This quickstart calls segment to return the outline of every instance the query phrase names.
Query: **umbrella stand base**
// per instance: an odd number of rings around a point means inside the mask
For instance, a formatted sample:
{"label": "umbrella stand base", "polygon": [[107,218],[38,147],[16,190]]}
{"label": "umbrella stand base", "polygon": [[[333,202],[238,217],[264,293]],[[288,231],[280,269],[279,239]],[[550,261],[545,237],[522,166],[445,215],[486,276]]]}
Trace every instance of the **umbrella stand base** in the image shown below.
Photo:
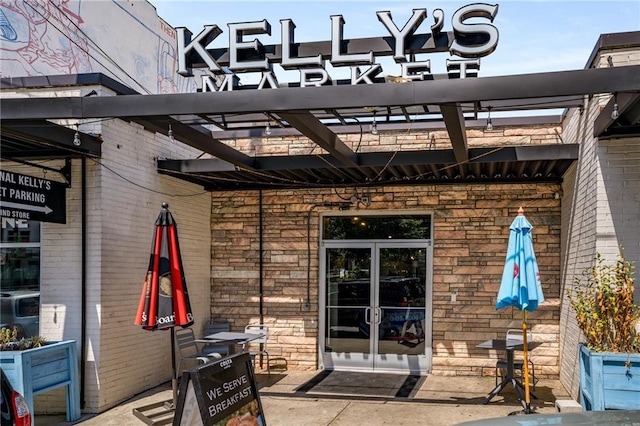
{"label": "umbrella stand base", "polygon": [[[532,411],[530,407],[527,406],[522,396],[521,390],[525,390],[524,386],[514,377],[505,377],[499,385],[495,387],[483,402],[484,405],[488,404],[492,398],[499,394],[508,384],[512,385],[518,399],[521,403],[524,411],[530,411],[526,414],[531,414]],[[538,399],[536,395],[530,392],[530,396],[535,399]]]}
{"label": "umbrella stand base", "polygon": [[168,410],[169,409],[175,409],[177,405],[178,399],[178,386],[179,388],[178,379],[173,377],[172,382],[172,401],[168,401],[168,405],[166,402],[165,404]]}
{"label": "umbrella stand base", "polygon": [[522,415],[533,414],[537,414],[533,408],[529,407],[525,407],[523,410],[519,411],[512,412],[507,415],[509,416]]}
{"label": "umbrella stand base", "polygon": [[132,409],[135,418],[136,417],[148,425],[158,426],[163,425],[169,425],[173,423],[173,420],[175,411],[173,408],[167,409],[167,405],[173,406],[173,400],[167,400]]}

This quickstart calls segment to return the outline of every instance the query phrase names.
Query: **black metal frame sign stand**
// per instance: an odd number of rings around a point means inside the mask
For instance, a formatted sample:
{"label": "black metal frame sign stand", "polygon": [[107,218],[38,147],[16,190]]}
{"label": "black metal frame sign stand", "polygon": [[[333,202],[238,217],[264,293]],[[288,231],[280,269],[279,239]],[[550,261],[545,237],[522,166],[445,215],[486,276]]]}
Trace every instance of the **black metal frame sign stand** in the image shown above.
{"label": "black metal frame sign stand", "polygon": [[172,424],[176,426],[183,425],[201,424],[205,426],[225,425],[233,419],[252,420],[260,426],[267,426],[260,400],[251,358],[247,352],[236,355],[198,366],[185,372],[180,380],[180,387],[175,405],[171,404],[174,400],[161,401],[133,409],[133,414],[139,419],[148,425],[157,426]]}

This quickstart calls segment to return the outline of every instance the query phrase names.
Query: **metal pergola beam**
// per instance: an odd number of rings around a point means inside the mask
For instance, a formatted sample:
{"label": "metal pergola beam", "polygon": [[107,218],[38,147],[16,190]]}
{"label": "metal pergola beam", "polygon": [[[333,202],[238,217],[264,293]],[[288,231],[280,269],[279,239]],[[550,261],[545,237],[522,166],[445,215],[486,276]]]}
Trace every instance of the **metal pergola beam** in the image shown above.
{"label": "metal pergola beam", "polygon": [[[357,168],[349,167],[337,163],[336,159],[327,154],[316,156],[296,156],[260,157],[255,160],[261,166],[255,171],[239,169],[232,171],[210,160],[159,160],[157,172],[205,186],[206,190],[213,191],[329,187],[376,186],[390,184],[472,183],[477,182],[507,183],[522,182],[561,182],[563,174],[578,157],[579,146],[559,144],[521,147],[506,147],[500,146],[469,149],[470,161],[456,164],[453,150],[370,153],[362,153],[361,163]],[[374,178],[366,176],[366,172],[374,172]]]}
{"label": "metal pergola beam", "polygon": [[[99,137],[80,132],[78,132],[78,137],[80,141],[80,145],[75,145],[74,141],[76,129],[69,128],[43,119],[25,120],[3,120],[0,123],[0,134],[2,134],[3,140],[10,140],[27,143],[36,143],[47,148],[41,148],[20,153],[16,152],[11,154],[16,158],[37,157],[46,157],[48,151],[49,155],[57,150],[68,156],[79,155],[86,155],[96,157],[101,156],[101,142]],[[4,151],[8,151],[5,144]],[[5,107],[3,99],[3,108]]]}
{"label": "metal pergola beam", "polygon": [[[637,128],[640,123],[640,94],[637,90],[636,93],[618,93],[613,96],[600,112],[594,123],[594,128],[593,133],[594,137],[612,136],[606,133],[609,129],[611,134],[616,135],[616,120],[624,121],[626,126],[635,127],[635,130],[627,130],[626,133],[632,132],[631,134],[637,133]],[[613,119],[612,115],[614,104],[618,105],[618,119]]]}
{"label": "metal pergola beam", "polygon": [[640,65],[506,76],[411,82],[398,84],[386,83],[375,84],[375,90],[371,90],[371,85],[326,86],[321,88],[283,88],[279,89],[172,94],[115,96],[80,98],[25,98],[3,99],[1,120],[35,118],[45,119],[62,118],[81,118],[131,117],[198,114],[226,114],[260,112],[267,111],[271,113],[348,108],[403,106],[430,104],[434,105],[492,101],[499,100],[528,99],[621,92],[638,92],[640,85]]}
{"label": "metal pergola beam", "polygon": [[298,112],[294,113],[288,112],[279,112],[279,117],[286,121],[315,143],[328,152],[344,165],[351,166],[357,166],[357,154],[350,148],[333,132],[310,113],[306,112]]}
{"label": "metal pergola beam", "polygon": [[207,158],[203,159],[173,160],[158,160],[158,168],[161,169],[193,174],[206,173],[229,172],[237,171],[237,167],[232,164],[217,158]]}
{"label": "metal pergola beam", "polygon": [[444,104],[440,106],[442,114],[443,120],[446,126],[456,159],[456,162],[460,163],[465,162],[469,159],[468,153],[466,133],[465,120],[460,105],[454,105]]}
{"label": "metal pergola beam", "polygon": [[192,126],[184,124],[174,119],[156,118],[149,117],[145,119],[141,118],[131,118],[130,120],[139,124],[149,130],[164,134],[168,134],[170,124],[175,139],[185,144],[217,157],[232,164],[246,168],[254,168],[254,159],[234,149],[212,137],[211,132],[206,128],[199,126]]}
{"label": "metal pergola beam", "polygon": [[[493,147],[473,148],[469,149],[470,163],[494,163],[528,161],[565,160],[574,160],[578,158],[579,144],[555,144],[553,145],[534,145],[514,147]],[[454,149],[433,150],[359,153],[360,167],[368,167],[432,165],[456,163]],[[256,158],[256,162],[259,166],[258,170],[263,172],[274,171],[314,170],[329,169],[343,169],[348,167],[340,164],[333,157],[326,155],[263,156]],[[234,166],[216,159],[198,159],[194,160],[159,160],[157,168],[194,174],[203,173],[220,173],[234,171]]]}
{"label": "metal pergola beam", "polygon": [[[116,118],[140,124],[149,130],[168,135],[169,125],[176,140],[217,158],[202,160],[159,160],[158,171],[218,189],[284,187],[295,185],[339,185],[405,181],[411,176],[421,182],[431,179],[474,179],[474,175],[491,176],[496,180],[506,173],[507,181],[514,176],[538,174],[556,180],[538,162],[559,176],[578,155],[577,145],[555,145],[512,147],[469,148],[466,137],[467,127],[483,127],[486,121],[478,119],[478,113],[489,110],[522,111],[581,105],[586,96],[616,93],[621,117],[615,121],[610,119],[611,102],[595,123],[597,131],[606,136],[632,131],[639,126],[636,118],[640,93],[640,65],[509,76],[455,79],[437,78],[427,81],[349,85],[332,85],[315,88],[293,87],[276,89],[152,95],[102,96],[63,98],[3,98],[0,114],[4,138],[33,120],[54,129],[57,125],[47,120]],[[433,150],[356,153],[339,138],[342,133],[363,133],[374,111],[386,111],[378,122],[378,130],[447,129],[452,145],[450,150]],[[319,155],[250,157],[224,143],[222,139],[249,137],[265,138],[264,127],[268,120],[273,124],[277,121],[282,127],[272,127],[272,136],[304,135],[328,153]],[[31,147],[33,153],[47,151],[46,134],[24,135],[25,146],[30,146],[37,138],[46,143]],[[199,120],[224,124],[229,130],[214,131],[195,123]],[[494,125],[524,124],[524,118],[495,118]],[[69,128],[59,142],[72,143],[74,130]],[[527,123],[549,124],[549,117],[544,117]]]}

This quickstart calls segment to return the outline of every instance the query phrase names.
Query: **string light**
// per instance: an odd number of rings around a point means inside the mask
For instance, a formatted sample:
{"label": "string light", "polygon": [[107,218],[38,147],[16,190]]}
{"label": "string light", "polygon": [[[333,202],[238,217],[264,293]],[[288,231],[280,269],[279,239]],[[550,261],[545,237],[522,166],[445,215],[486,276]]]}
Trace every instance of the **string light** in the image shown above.
{"label": "string light", "polygon": [[486,126],[486,130],[488,131],[492,131],[493,129],[493,127],[491,119],[491,107],[488,107],[488,116]]}
{"label": "string light", "polygon": [[373,120],[371,126],[371,134],[376,135],[378,134],[378,132],[376,120],[376,115],[377,111],[375,110],[373,110]]}
{"label": "string light", "polygon": [[611,118],[614,120],[616,120],[619,116],[619,108],[617,102],[617,93],[615,93],[614,96],[614,102],[613,109],[611,114]]}
{"label": "string light", "polygon": [[270,125],[270,120],[268,120],[266,124],[265,130],[264,131],[265,135],[270,136],[272,132]]}
{"label": "string light", "polygon": [[73,145],[78,146],[79,146],[83,143],[82,142],[80,138],[78,129],[76,127],[76,129],[73,140]]}

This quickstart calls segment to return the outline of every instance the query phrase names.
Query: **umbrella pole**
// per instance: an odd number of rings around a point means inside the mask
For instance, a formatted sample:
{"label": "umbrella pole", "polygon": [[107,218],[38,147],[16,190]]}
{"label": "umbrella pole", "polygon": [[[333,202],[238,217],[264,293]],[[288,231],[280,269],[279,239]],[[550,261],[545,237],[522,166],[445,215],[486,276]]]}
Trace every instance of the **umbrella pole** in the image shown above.
{"label": "umbrella pole", "polygon": [[526,310],[523,310],[523,319],[522,323],[523,337],[523,363],[525,387],[525,414],[529,414],[533,413],[530,406],[529,372],[528,363],[528,350],[527,333],[526,314]]}
{"label": "umbrella pole", "polygon": [[175,335],[173,327],[170,329],[171,333],[171,345],[172,367],[172,393],[173,399],[172,403],[173,407],[171,408],[175,409],[177,405],[178,389],[177,373],[176,369],[175,344]]}

